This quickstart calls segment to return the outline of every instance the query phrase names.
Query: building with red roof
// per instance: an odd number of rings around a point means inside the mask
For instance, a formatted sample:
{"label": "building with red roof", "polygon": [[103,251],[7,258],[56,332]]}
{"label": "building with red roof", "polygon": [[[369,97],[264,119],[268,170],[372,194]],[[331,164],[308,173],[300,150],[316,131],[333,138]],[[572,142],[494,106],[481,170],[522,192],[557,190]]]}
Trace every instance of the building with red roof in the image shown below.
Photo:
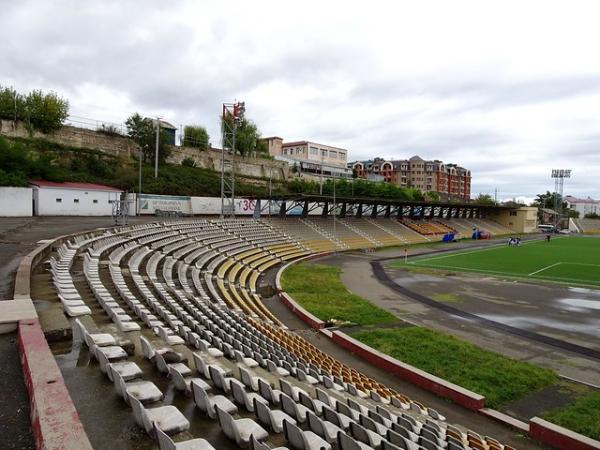
{"label": "building with red roof", "polygon": [[101,184],[73,182],[56,182],[41,180],[31,180],[30,184],[33,191],[33,214],[41,216],[63,216],[67,215],[80,216],[112,216],[113,203],[120,198],[123,191],[117,188]]}

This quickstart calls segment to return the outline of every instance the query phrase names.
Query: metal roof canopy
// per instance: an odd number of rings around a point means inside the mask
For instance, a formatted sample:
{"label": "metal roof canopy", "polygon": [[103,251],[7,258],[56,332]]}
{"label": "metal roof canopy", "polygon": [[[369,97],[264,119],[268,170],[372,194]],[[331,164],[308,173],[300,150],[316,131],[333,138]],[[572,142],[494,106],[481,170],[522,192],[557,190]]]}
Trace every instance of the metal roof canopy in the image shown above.
{"label": "metal roof canopy", "polygon": [[310,212],[316,209],[316,205],[308,206],[312,203],[324,208],[322,215],[325,217],[333,211],[335,205],[339,211],[338,215],[342,216],[351,215],[362,216],[368,214],[376,218],[382,211],[387,218],[394,215],[417,218],[422,217],[462,217],[466,218],[475,217],[482,217],[494,210],[505,210],[514,209],[514,207],[480,205],[469,203],[436,202],[371,198],[365,197],[337,197],[330,196],[306,194],[288,194],[274,197],[270,200],[281,203],[278,215],[283,218],[293,209],[297,207],[303,207],[302,216],[306,216]]}

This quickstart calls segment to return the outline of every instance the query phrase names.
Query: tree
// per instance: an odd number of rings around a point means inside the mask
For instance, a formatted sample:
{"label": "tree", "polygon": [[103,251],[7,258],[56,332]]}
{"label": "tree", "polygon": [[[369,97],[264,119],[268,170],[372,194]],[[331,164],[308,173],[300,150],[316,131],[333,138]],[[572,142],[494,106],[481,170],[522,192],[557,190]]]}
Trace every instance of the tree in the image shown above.
{"label": "tree", "polygon": [[203,151],[209,149],[209,135],[205,127],[192,125],[187,125],[184,128],[183,146],[198,148]]}
{"label": "tree", "polygon": [[24,121],[31,130],[36,129],[44,133],[50,133],[61,128],[68,116],[69,108],[69,104],[67,100],[60,97],[55,92],[50,92],[45,94],[40,90],[33,90],[25,96],[17,92],[12,88],[0,88],[0,118],[10,120],[19,120]]}
{"label": "tree", "polygon": [[[261,139],[261,134],[258,130],[256,124],[247,118],[244,117],[238,122],[235,135],[235,148],[236,152],[243,156],[253,156],[262,154],[268,151],[266,144]],[[229,114],[222,118],[222,127],[226,126],[230,129],[233,129],[233,117]],[[232,143],[228,140],[223,143],[224,149],[232,149]]]}
{"label": "tree", "polygon": [[559,193],[552,193],[548,191],[544,194],[538,194],[533,202],[532,206],[536,206],[540,208],[545,208],[554,209],[558,204],[560,209],[561,205],[564,207],[562,198]]}
{"label": "tree", "polygon": [[494,206],[496,203],[492,197],[488,194],[483,194],[481,193],[474,199],[474,203],[484,206]]}
{"label": "tree", "polygon": [[[154,161],[155,156],[156,138],[156,125],[155,121],[149,118],[143,118],[139,113],[134,113],[125,121],[128,131],[128,135],[143,151],[143,162],[149,163]],[[160,128],[159,133],[159,162],[164,163],[170,153],[169,147],[167,143],[168,139],[164,129]]]}

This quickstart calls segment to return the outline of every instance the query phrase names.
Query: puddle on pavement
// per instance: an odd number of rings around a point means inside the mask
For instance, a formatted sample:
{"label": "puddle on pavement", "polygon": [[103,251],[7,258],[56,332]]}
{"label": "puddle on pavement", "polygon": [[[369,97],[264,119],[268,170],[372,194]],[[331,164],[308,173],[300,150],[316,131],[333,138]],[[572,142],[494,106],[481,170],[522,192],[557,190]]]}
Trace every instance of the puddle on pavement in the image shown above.
{"label": "puddle on pavement", "polygon": [[592,300],[572,298],[564,298],[558,300],[558,303],[563,306],[569,311],[582,312],[588,312],[588,310],[600,310],[600,300]]}
{"label": "puddle on pavement", "polygon": [[539,327],[543,327],[556,330],[579,333],[591,336],[597,339],[600,334],[600,319],[584,320],[577,322],[572,321],[568,322],[539,317],[513,316],[509,316],[485,314],[479,314],[480,317],[515,327],[529,330],[533,330]]}

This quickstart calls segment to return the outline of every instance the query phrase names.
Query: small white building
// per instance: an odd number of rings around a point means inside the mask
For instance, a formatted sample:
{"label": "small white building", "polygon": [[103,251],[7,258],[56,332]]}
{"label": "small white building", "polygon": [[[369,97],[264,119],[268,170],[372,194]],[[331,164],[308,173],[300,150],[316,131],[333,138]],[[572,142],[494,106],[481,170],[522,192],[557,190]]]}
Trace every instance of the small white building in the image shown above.
{"label": "small white building", "polygon": [[600,201],[593,199],[589,197],[582,199],[567,195],[564,199],[569,209],[579,212],[579,217],[582,218],[588,214],[600,214]]}
{"label": "small white building", "polygon": [[88,183],[66,182],[61,183],[46,181],[31,181],[30,184],[33,190],[33,210],[35,216],[112,216],[113,203],[120,198],[122,191],[116,188],[104,185]]}

